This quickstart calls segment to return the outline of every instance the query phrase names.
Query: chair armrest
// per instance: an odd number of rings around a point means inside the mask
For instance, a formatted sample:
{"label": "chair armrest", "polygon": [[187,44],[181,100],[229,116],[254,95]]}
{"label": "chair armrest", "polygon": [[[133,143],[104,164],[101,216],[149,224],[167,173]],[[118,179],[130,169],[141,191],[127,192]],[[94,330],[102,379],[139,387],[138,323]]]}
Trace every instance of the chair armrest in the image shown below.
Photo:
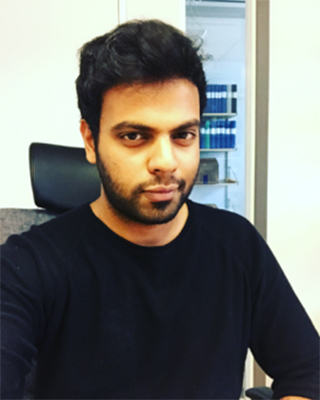
{"label": "chair armrest", "polygon": [[253,400],[258,400],[262,399],[267,400],[273,399],[273,390],[267,387],[254,387],[256,388],[251,388],[245,391],[246,396]]}

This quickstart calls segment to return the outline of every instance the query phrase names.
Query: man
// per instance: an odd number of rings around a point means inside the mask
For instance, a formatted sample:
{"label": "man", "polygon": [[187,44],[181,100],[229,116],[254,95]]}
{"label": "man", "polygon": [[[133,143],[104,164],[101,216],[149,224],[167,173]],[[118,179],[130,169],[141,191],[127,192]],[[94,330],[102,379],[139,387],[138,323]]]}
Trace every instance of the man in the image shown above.
{"label": "man", "polygon": [[2,398],[23,398],[33,363],[37,365],[33,392],[36,399],[175,399],[180,398],[235,399],[240,397],[246,353],[249,346],[261,365],[274,380],[274,398],[317,398],[319,365],[318,336],[269,249],[254,228],[240,216],[193,203],[187,199],[196,178],[199,162],[199,119],[205,106],[205,79],[198,51],[189,39],[172,27],[158,21],[137,21],[122,25],[111,32],[88,43],[82,48],[77,90],[82,119],[80,128],[89,162],[97,164],[102,184],[101,196],[90,205],[85,205],[19,236],[12,236],[3,247]]}

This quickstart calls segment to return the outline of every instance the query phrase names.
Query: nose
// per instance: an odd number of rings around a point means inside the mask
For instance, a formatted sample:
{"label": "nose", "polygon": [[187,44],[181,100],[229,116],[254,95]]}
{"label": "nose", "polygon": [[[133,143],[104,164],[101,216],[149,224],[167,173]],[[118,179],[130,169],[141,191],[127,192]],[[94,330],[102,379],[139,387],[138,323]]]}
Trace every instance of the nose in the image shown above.
{"label": "nose", "polygon": [[178,165],[174,150],[174,145],[172,142],[170,137],[158,137],[153,144],[150,150],[148,164],[149,172],[153,174],[161,174],[161,173],[165,174],[174,172],[177,169]]}

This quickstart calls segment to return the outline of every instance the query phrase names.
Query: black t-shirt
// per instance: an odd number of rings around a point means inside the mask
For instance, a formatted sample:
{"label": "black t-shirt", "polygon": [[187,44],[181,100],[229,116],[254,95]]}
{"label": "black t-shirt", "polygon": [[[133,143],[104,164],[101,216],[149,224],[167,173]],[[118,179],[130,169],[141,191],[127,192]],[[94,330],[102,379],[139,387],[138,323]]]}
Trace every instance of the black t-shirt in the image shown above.
{"label": "black t-shirt", "polygon": [[2,398],[22,398],[30,371],[36,361],[35,398],[48,399],[236,399],[240,397],[247,348],[251,349],[260,365],[274,380],[275,398],[290,395],[319,398],[319,337],[266,244],[249,222],[235,214],[188,202],[189,216],[186,224],[179,236],[167,245],[158,247],[143,247],[127,241],[114,233],[94,215],[87,204],[18,236],[12,236],[2,248]]}

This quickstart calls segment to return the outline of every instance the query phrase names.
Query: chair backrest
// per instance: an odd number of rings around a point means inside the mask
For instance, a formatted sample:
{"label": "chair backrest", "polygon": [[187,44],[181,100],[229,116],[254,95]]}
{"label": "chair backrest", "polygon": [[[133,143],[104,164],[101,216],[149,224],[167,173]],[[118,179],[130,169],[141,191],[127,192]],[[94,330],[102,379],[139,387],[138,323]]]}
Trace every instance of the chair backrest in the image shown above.
{"label": "chair backrest", "polygon": [[97,168],[86,160],[84,148],[70,147],[40,143],[31,143],[29,150],[30,172],[33,193],[35,204],[38,206],[54,212],[64,212],[85,203],[91,202],[98,198],[100,193],[100,180]]}
{"label": "chair backrest", "polygon": [[4,243],[10,234],[19,234],[29,229],[31,225],[38,225],[64,212],[83,204],[92,202],[100,195],[100,181],[98,172],[95,166],[86,161],[84,148],[69,147],[42,143],[32,143],[29,148],[29,157],[30,173],[33,195],[35,204],[42,209],[30,209],[4,208],[0,210],[0,244]]}

